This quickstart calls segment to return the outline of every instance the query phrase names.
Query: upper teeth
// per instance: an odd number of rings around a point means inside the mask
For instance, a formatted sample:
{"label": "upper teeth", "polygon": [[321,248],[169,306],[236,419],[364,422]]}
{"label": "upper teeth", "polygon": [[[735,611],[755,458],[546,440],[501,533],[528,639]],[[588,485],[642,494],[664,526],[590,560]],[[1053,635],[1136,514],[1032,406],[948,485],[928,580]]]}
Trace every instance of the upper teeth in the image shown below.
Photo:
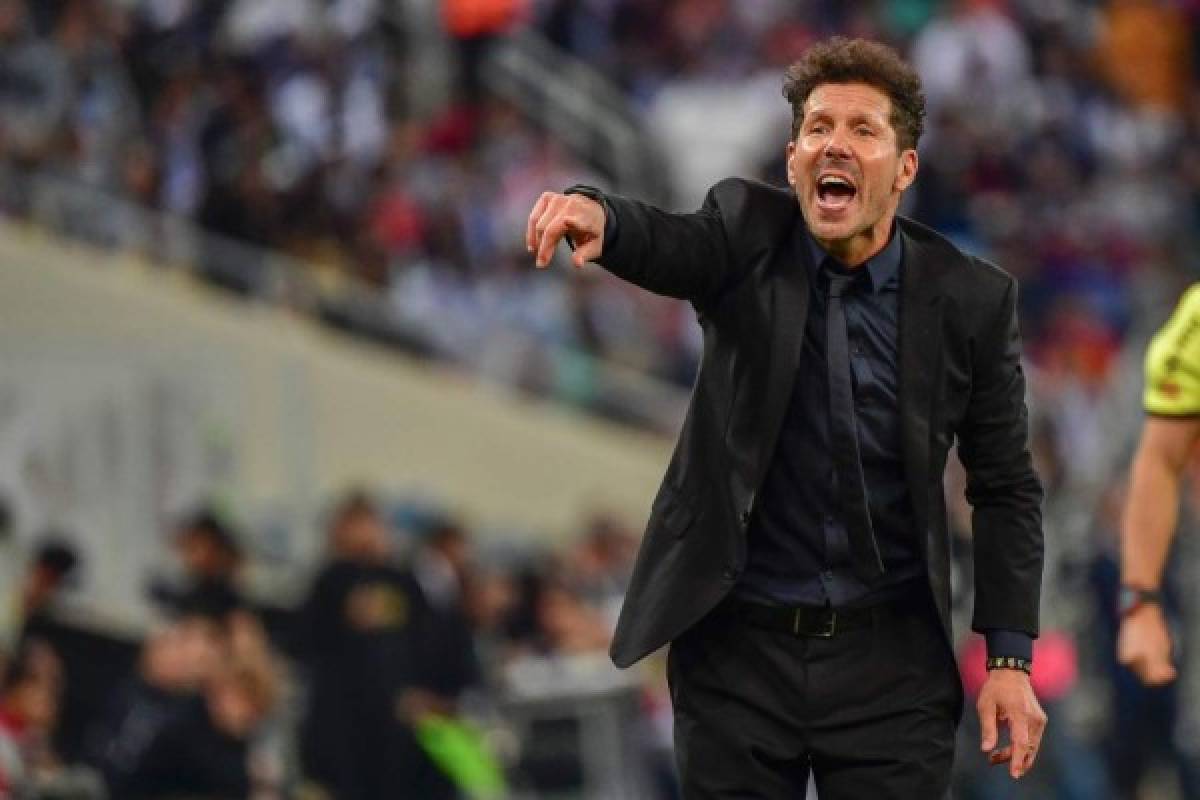
{"label": "upper teeth", "polygon": [[824,185],[834,184],[852,188],[851,184],[849,182],[842,178],[834,176],[826,176],[821,179],[821,183]]}

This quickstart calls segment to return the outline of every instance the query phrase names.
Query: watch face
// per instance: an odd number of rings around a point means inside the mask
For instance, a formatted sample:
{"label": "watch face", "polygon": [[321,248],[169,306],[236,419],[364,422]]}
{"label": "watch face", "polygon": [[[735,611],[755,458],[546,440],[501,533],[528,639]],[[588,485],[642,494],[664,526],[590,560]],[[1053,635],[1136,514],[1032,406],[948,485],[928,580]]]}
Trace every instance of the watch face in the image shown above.
{"label": "watch face", "polygon": [[1140,604],[1141,600],[1138,592],[1128,587],[1121,587],[1118,599],[1118,611],[1119,615],[1123,616],[1133,610],[1136,606]]}
{"label": "watch face", "polygon": [[1124,616],[1138,607],[1146,603],[1160,603],[1160,591],[1139,589],[1128,587],[1121,587],[1118,598],[1118,612],[1120,616]]}

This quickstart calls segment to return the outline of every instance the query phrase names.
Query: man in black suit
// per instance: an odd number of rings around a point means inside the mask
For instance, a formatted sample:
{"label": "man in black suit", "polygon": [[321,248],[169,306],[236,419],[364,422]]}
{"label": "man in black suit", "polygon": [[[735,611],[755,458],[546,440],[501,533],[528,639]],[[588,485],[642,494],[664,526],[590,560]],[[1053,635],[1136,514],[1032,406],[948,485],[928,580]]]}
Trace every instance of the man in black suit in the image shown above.
{"label": "man in black suit", "polygon": [[[1041,486],[1031,466],[1013,278],[896,212],[902,194],[916,178],[924,105],[918,76],[891,49],[871,42],[837,38],[815,45],[787,73],[784,91],[794,110],[787,160],[790,192],[734,178],[716,184],[697,213],[675,214],[584,186],[541,196],[530,216],[526,244],[542,268],[566,236],[577,268],[592,260],[639,287],[691,301],[704,333],[704,357],[677,446],[653,508],[610,653],[622,667],[671,641],[668,671],[674,705],[677,756],[686,798],[796,798],[812,773],[822,800],[872,797],[935,798],[945,795],[963,696],[951,649],[949,544],[941,477],[956,436],[973,512],[976,599],[972,627],[988,635],[989,675],[978,701],[984,751],[1018,778],[1032,766],[1046,719],[1029,685],[1043,558]],[[999,748],[998,728],[1005,727],[1012,743]]]}

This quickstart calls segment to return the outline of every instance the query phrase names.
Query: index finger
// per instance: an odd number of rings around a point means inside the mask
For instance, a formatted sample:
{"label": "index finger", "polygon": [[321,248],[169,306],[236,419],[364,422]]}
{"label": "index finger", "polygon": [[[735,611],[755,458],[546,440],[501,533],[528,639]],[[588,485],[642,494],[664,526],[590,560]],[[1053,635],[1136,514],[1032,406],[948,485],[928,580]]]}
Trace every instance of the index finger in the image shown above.
{"label": "index finger", "polygon": [[544,267],[548,265],[560,240],[566,235],[569,227],[568,219],[560,215],[553,220],[545,229],[542,234],[535,260],[536,267]]}
{"label": "index finger", "polygon": [[997,746],[998,736],[996,710],[994,703],[986,703],[981,695],[978,711],[981,728],[981,749],[986,752],[993,750]]}
{"label": "index finger", "polygon": [[554,193],[550,192],[543,192],[535,204],[531,212],[527,221],[526,240],[527,251],[533,253],[537,245],[536,232],[536,223],[544,213]]}

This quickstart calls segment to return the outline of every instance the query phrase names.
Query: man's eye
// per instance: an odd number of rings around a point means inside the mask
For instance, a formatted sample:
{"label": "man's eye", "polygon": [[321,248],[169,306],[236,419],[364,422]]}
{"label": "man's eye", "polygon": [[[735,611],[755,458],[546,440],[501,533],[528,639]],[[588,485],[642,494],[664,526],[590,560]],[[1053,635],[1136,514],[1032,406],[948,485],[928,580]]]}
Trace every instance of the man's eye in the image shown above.
{"label": "man's eye", "polygon": [[861,136],[874,136],[874,130],[866,126],[860,126],[856,129],[856,133]]}

